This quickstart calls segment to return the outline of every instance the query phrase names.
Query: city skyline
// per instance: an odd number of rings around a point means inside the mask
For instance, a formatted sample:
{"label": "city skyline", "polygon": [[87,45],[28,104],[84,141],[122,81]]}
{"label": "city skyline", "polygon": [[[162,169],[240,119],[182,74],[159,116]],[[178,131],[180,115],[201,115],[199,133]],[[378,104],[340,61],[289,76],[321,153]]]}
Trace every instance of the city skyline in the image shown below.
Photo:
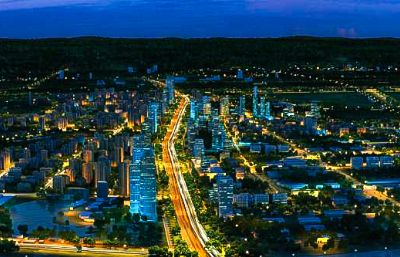
{"label": "city skyline", "polygon": [[396,25],[400,20],[398,14],[400,10],[400,3],[391,0],[377,1],[333,0],[318,1],[300,0],[271,1],[267,0],[243,0],[225,1],[209,0],[180,2],[174,0],[160,1],[90,0],[56,1],[36,0],[9,1],[3,0],[0,3],[0,37],[7,38],[32,38],[94,36],[139,38],[166,37],[276,37],[300,35],[358,38],[373,37],[400,37],[400,30]]}
{"label": "city skyline", "polygon": [[0,238],[0,256],[103,256],[205,257],[318,256],[400,256],[400,27],[400,0],[37,0],[0,0]]}

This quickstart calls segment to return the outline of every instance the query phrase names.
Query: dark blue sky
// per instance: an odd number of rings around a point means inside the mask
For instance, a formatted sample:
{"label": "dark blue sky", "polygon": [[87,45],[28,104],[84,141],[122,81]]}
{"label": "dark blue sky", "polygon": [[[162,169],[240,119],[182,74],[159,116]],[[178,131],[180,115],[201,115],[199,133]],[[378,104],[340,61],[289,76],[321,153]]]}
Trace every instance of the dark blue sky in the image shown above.
{"label": "dark blue sky", "polygon": [[215,0],[0,0],[0,37],[18,38],[67,37],[88,35],[114,37],[273,37],[299,35],[356,37],[400,37],[400,0],[394,0]]}

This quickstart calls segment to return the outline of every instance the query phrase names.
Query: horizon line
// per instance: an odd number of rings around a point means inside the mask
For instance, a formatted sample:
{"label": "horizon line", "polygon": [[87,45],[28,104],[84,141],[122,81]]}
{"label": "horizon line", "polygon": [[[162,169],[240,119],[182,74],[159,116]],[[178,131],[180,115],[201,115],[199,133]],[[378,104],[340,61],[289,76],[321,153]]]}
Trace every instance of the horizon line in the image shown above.
{"label": "horizon line", "polygon": [[80,36],[73,36],[38,37],[23,38],[15,37],[17,38],[7,37],[0,37],[0,40],[28,41],[41,40],[53,40],[66,39],[70,40],[77,39],[87,39],[91,38],[98,39],[109,39],[132,40],[164,40],[168,39],[183,40],[191,40],[210,39],[208,40],[217,39],[260,39],[258,40],[267,39],[293,39],[297,38],[310,39],[331,39],[354,40],[400,40],[400,36],[398,37],[393,36],[373,37],[352,37],[330,36],[306,35],[278,36],[258,37],[231,37],[229,36],[193,37],[167,36],[163,37],[114,37],[110,36],[90,35],[82,35]]}

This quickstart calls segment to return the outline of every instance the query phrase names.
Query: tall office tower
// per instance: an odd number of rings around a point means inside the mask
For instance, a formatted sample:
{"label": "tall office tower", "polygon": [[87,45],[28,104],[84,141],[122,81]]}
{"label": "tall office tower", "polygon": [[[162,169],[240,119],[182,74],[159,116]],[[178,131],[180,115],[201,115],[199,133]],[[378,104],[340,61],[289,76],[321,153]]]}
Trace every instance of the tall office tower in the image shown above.
{"label": "tall office tower", "polygon": [[207,117],[211,114],[211,104],[210,100],[211,100],[209,96],[203,96],[202,99],[202,109],[201,107],[202,115],[203,115]]}
{"label": "tall office tower", "polygon": [[158,110],[159,106],[158,103],[154,102],[153,102],[149,104],[148,111],[148,121],[150,128],[150,132],[153,134],[157,132],[158,126]]}
{"label": "tall office tower", "polygon": [[223,217],[224,218],[233,215],[233,179],[229,176],[222,176],[218,178],[217,178],[218,200],[218,213],[219,217]]}
{"label": "tall office tower", "polygon": [[198,115],[198,107],[197,103],[195,99],[191,98],[190,101],[190,119],[194,120],[195,121],[197,119]]}
{"label": "tall office tower", "polygon": [[186,141],[187,143],[188,149],[191,151],[193,151],[193,147],[195,142],[195,140],[198,134],[198,131],[196,123],[197,123],[195,120],[189,119],[187,125]]}
{"label": "tall office tower", "polygon": [[210,123],[211,127],[212,141],[212,149],[213,151],[217,151],[221,150],[221,136],[219,122],[219,117],[214,115],[213,114],[212,120]]}
{"label": "tall office tower", "polygon": [[256,118],[258,117],[258,87],[256,86],[254,86],[253,91],[253,101],[252,103],[253,107],[252,105],[253,111],[253,117]]}
{"label": "tall office tower", "polygon": [[125,160],[124,162],[119,164],[119,187],[120,195],[123,196],[129,196],[129,176],[130,164],[130,160]]}
{"label": "tall office tower", "polygon": [[132,128],[133,126],[134,128],[135,122],[136,112],[136,108],[135,108],[131,106],[131,107],[128,108],[128,127]]}
{"label": "tall office tower", "polygon": [[265,114],[266,108],[265,109],[266,101],[265,96],[261,96],[260,99],[260,113],[259,113],[261,118],[265,118]]}
{"label": "tall office tower", "polygon": [[130,165],[130,172],[129,176],[130,184],[130,212],[134,214],[140,214],[140,187],[141,161],[144,154],[144,150],[142,142],[142,135],[133,135],[133,144],[132,161]]}
{"label": "tall office tower", "polygon": [[67,175],[57,175],[53,177],[53,189],[57,192],[63,194],[65,191],[66,186],[70,183],[69,178]]}
{"label": "tall office tower", "polygon": [[168,94],[166,89],[164,88],[163,92],[162,90],[161,101],[161,113],[164,114],[167,112],[168,108]]}
{"label": "tall office tower", "polygon": [[11,153],[9,149],[5,149],[0,155],[0,170],[4,170],[6,171],[10,169],[11,165]]}
{"label": "tall office tower", "polygon": [[47,162],[48,160],[48,150],[44,149],[43,148],[40,152],[40,160],[43,162]]}
{"label": "tall office tower", "polygon": [[59,130],[65,130],[67,128],[68,124],[68,119],[65,117],[60,117],[57,121],[57,126]]}
{"label": "tall office tower", "polygon": [[40,130],[43,130],[41,131],[45,130],[45,117],[41,116],[39,119],[39,124]]}
{"label": "tall office tower", "polygon": [[270,102],[268,102],[270,101],[266,102],[265,109],[265,117],[269,120],[271,120],[272,119],[271,112]]}
{"label": "tall office tower", "polygon": [[107,157],[102,156],[104,157],[99,157],[98,161],[95,165],[95,173],[94,171],[95,179],[95,185],[97,188],[97,183],[100,181],[107,181],[107,179],[109,175],[111,172],[111,166],[110,162]]}
{"label": "tall office tower", "polygon": [[97,186],[97,198],[101,198],[104,199],[108,198],[108,193],[109,189],[108,184],[106,181],[98,181]]}
{"label": "tall office tower", "polygon": [[320,118],[321,117],[320,112],[319,102],[317,101],[311,101],[310,106],[311,104],[310,112],[310,116],[317,118]]}
{"label": "tall office tower", "polygon": [[222,123],[221,125],[221,149],[227,152],[229,152],[232,148],[233,147],[233,143],[229,137],[227,136],[226,131]]}
{"label": "tall office tower", "polygon": [[171,104],[174,100],[175,96],[175,92],[174,85],[175,84],[174,77],[167,77],[166,81],[166,85],[167,95],[168,103]]}
{"label": "tall office tower", "polygon": [[205,153],[204,140],[202,139],[195,139],[193,147],[193,156],[196,158],[201,160],[203,157]]}
{"label": "tall office tower", "polygon": [[141,183],[140,184],[140,192],[141,196],[140,203],[140,212],[143,220],[145,216],[147,220],[152,221],[157,221],[156,194],[156,171],[154,159],[154,153],[153,149],[149,149],[146,153],[144,159],[142,163],[142,169],[140,179]]}
{"label": "tall office tower", "polygon": [[244,116],[245,114],[245,96],[243,95],[239,97],[238,113],[239,115]]}
{"label": "tall office tower", "polygon": [[93,179],[93,162],[87,162],[83,163],[82,164],[82,176],[85,180],[87,184],[91,184]]}
{"label": "tall office tower", "polygon": [[157,221],[156,198],[156,173],[154,151],[150,146],[149,142],[145,138],[145,134],[143,134],[134,135],[133,140],[133,146],[132,161],[130,167],[130,212],[133,214],[139,214],[144,221]]}
{"label": "tall office tower", "polygon": [[112,167],[116,167],[121,163],[124,161],[124,149],[121,147],[119,146],[115,146],[111,153],[111,161],[112,159],[111,165]]}
{"label": "tall office tower", "polygon": [[30,90],[28,93],[28,105],[31,106],[33,105],[33,98],[32,93]]}
{"label": "tall office tower", "polygon": [[220,104],[220,115],[224,117],[228,116],[229,114],[229,96],[225,96],[221,99]]}
{"label": "tall office tower", "polygon": [[94,156],[92,151],[90,150],[86,150],[88,149],[84,150],[82,154],[83,156],[83,161],[86,163],[92,162],[94,160]]}

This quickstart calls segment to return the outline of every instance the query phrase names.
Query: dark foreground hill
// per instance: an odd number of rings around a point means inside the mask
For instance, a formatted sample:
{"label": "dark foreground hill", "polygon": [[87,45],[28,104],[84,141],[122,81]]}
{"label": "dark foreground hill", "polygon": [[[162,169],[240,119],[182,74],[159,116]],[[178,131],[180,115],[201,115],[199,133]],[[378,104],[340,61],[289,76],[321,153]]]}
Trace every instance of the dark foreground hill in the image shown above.
{"label": "dark foreground hill", "polygon": [[357,39],[297,37],[270,39],[228,39],[224,38],[202,39],[177,39],[173,38],[161,39],[117,39],[89,37],[85,38],[57,39],[23,40],[0,40],[0,73],[7,73],[19,70],[47,71],[63,65],[68,65],[83,70],[111,70],[126,69],[126,65],[133,65],[143,70],[147,66],[157,63],[162,71],[183,70],[190,68],[196,68],[238,66],[250,66],[257,65],[276,68],[291,63],[321,63],[342,64],[359,62],[364,65],[387,65],[400,63],[400,39]]}

